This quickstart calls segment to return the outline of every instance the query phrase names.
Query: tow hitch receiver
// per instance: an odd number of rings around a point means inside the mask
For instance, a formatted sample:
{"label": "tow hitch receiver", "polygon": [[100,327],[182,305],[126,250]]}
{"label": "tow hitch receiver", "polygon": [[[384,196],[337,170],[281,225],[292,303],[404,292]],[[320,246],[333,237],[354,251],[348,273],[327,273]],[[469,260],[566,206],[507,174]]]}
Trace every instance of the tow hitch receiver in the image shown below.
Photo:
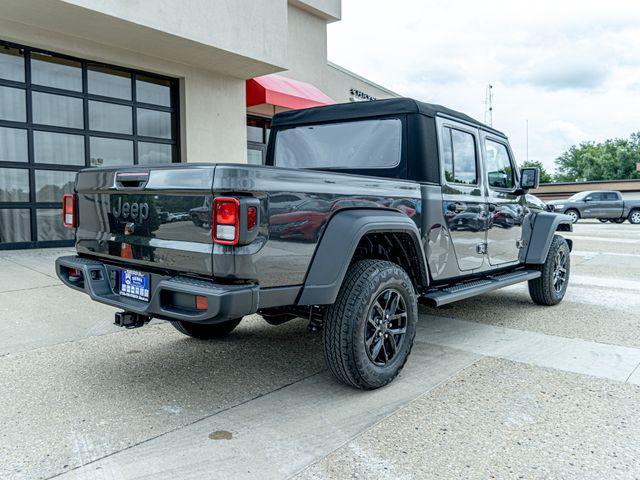
{"label": "tow hitch receiver", "polygon": [[136,313],[123,311],[125,312],[116,312],[114,324],[129,329],[142,327],[152,319],[148,316]]}

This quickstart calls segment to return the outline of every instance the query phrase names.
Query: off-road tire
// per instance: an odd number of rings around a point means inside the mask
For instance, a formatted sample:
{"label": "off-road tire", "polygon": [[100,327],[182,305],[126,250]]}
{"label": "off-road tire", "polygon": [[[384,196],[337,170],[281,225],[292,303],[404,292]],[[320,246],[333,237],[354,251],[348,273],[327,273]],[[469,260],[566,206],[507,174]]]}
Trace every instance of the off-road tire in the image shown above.
{"label": "off-road tire", "polygon": [[171,321],[171,323],[177,330],[185,335],[195,338],[206,340],[224,337],[230,334],[238,325],[243,317],[219,323],[211,324],[204,324],[180,321]]}
{"label": "off-road tire", "polygon": [[[351,265],[346,274],[335,302],[326,309],[323,329],[324,355],[327,367],[339,382],[356,388],[368,390],[379,388],[391,382],[402,369],[410,353],[414,340],[418,316],[417,307],[417,300],[411,280],[405,271],[398,265],[387,261],[377,260],[362,260]],[[375,364],[365,343],[365,334],[371,327],[368,322],[375,303],[384,292],[390,290],[396,292],[404,303],[406,314],[406,331],[396,350],[395,355],[384,365]]]}
{"label": "off-road tire", "polygon": [[634,209],[629,213],[628,218],[629,223],[634,224],[640,224],[640,209]]}
{"label": "off-road tire", "polygon": [[624,223],[625,219],[626,218],[614,218],[616,219],[612,219],[611,222],[616,224],[620,224]]}
{"label": "off-road tire", "polygon": [[[569,282],[570,272],[570,250],[567,241],[562,237],[558,235],[554,235],[545,263],[540,268],[542,274],[539,278],[528,281],[529,292],[532,299],[536,304],[550,306],[558,304],[564,297]],[[559,253],[564,255],[566,260],[565,269],[565,278],[561,289],[557,291],[554,284],[556,269],[556,261]]]}
{"label": "off-road tire", "polygon": [[565,212],[565,215],[568,215],[572,217],[572,223],[577,223],[580,218],[580,213],[578,210],[572,209],[570,209]]}

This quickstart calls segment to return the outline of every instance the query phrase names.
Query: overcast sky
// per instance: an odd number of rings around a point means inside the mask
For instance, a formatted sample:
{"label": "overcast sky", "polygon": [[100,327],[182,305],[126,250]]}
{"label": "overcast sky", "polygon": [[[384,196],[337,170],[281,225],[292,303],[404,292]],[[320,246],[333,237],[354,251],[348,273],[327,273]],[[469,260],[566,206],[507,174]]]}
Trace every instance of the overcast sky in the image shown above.
{"label": "overcast sky", "polygon": [[598,141],[614,137],[628,137],[633,131],[640,131],[640,3],[636,0],[578,1],[556,0],[518,1],[342,0],[342,21],[329,25],[328,42],[330,60],[402,95],[454,108],[482,121],[485,115],[485,91],[488,83],[493,84],[494,100],[493,125],[508,135],[519,163],[526,157],[525,122],[529,120],[529,159],[542,161],[545,166],[552,168],[554,159],[572,145],[587,140]]}

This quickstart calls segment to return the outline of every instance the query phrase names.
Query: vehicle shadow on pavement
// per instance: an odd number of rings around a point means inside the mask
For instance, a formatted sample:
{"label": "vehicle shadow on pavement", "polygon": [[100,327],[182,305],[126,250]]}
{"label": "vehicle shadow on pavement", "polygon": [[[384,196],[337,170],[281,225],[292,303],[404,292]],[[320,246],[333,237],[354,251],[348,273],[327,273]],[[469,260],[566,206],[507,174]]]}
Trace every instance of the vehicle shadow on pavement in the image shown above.
{"label": "vehicle shadow on pavement", "polygon": [[[97,355],[92,357],[89,363],[75,365],[78,375],[89,370],[110,381],[105,384],[117,383],[139,389],[160,389],[168,395],[194,384],[215,386],[215,391],[221,393],[225,387],[234,388],[237,382],[245,385],[249,382],[267,385],[271,382],[289,382],[316,372],[323,368],[321,345],[321,336],[307,333],[305,320],[297,320],[288,325],[273,327],[260,320],[251,319],[227,337],[215,340],[199,340],[183,336],[167,324],[162,324],[152,327],[155,332],[124,332],[117,337],[121,344],[109,356]],[[125,339],[123,335],[132,335]],[[190,394],[190,401],[195,400]],[[163,337],[153,339],[147,337]]]}

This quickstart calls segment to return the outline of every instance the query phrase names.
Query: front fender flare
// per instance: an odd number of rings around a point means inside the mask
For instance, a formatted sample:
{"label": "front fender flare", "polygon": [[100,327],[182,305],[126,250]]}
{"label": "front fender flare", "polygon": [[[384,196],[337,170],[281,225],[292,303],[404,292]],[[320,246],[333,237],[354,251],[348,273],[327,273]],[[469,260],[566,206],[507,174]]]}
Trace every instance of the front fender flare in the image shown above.
{"label": "front fender flare", "polygon": [[390,210],[357,209],[338,212],[331,218],[317,247],[306,277],[297,305],[318,305],[334,303],[356,248],[362,237],[368,233],[377,232],[401,232],[409,234],[417,251],[424,283],[428,282],[425,257],[420,238],[420,234],[414,222],[404,214]]}
{"label": "front fender flare", "polygon": [[[569,225],[569,231],[571,231],[572,222],[571,217],[566,215],[548,212],[536,212],[538,213],[526,215],[523,227],[523,237],[526,247],[520,251],[520,262],[528,264],[543,264],[547,257],[554,235],[561,225]],[[572,241],[567,239],[570,249],[572,248]]]}

